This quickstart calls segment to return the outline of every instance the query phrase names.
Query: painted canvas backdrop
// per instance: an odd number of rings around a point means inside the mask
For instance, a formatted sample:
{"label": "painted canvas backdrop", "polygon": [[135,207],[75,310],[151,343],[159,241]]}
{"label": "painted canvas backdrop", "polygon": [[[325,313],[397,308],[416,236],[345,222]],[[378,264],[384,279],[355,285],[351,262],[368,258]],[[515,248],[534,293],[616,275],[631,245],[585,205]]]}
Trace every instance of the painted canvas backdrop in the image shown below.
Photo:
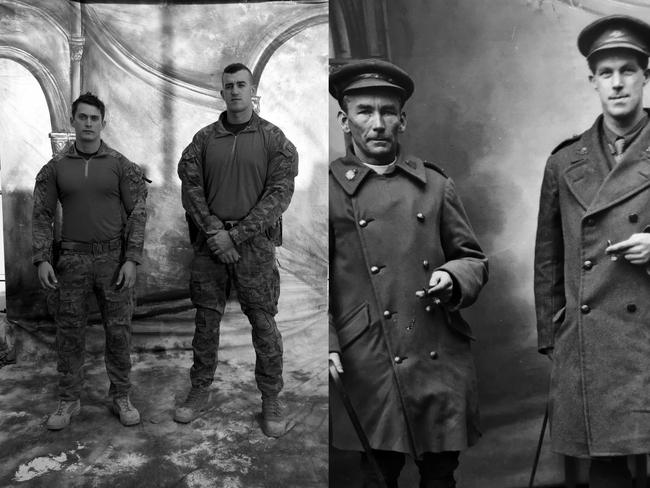
{"label": "painted canvas backdrop", "polygon": [[[438,164],[454,179],[478,238],[490,260],[490,280],[476,304],[463,314],[472,325],[478,340],[472,345],[477,363],[484,437],[462,456],[458,484],[467,487],[510,487],[527,486],[545,406],[550,362],[536,352],[536,335],[532,286],[534,245],[540,184],[546,159],[556,144],[587,129],[601,111],[597,96],[588,82],[588,65],[575,46],[579,30],[603,14],[626,13],[650,21],[650,9],[635,2],[534,0],[508,0],[484,1],[410,0],[386,3],[390,59],[408,71],[415,81],[415,93],[406,106],[407,128],[403,141],[407,151]],[[562,459],[550,452],[546,443],[537,477],[539,485],[560,484],[564,478]],[[330,98],[330,159],[342,154],[343,142],[335,117],[337,104]],[[348,470],[355,464],[342,457],[341,466]]]}

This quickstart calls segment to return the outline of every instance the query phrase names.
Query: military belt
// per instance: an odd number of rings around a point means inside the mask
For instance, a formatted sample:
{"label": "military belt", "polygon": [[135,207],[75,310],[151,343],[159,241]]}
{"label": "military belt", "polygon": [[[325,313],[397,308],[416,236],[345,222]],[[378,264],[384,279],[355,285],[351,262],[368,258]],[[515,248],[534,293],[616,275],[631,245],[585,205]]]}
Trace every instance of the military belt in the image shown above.
{"label": "military belt", "polygon": [[116,238],[111,240],[87,243],[72,241],[61,241],[61,250],[68,250],[82,253],[95,255],[102,254],[115,250],[120,249],[122,244],[122,238]]}

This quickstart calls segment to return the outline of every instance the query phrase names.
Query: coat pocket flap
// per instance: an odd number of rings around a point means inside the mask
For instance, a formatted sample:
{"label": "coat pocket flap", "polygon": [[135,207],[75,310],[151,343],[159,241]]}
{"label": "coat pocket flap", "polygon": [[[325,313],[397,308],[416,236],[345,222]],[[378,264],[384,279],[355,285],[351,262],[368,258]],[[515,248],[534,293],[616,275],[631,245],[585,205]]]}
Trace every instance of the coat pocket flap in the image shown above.
{"label": "coat pocket flap", "polygon": [[339,343],[342,351],[345,349],[367,330],[369,326],[369,317],[368,304],[364,302],[361,306],[356,308],[348,314],[346,316],[341,322],[343,323],[342,327],[337,331],[339,339]]}

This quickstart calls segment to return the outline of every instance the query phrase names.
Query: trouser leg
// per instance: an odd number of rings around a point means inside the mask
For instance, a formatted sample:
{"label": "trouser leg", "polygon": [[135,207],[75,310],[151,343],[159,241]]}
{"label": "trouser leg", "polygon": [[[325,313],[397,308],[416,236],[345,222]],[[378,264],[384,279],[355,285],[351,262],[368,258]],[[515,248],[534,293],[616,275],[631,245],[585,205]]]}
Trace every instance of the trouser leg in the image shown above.
{"label": "trouser leg", "polygon": [[190,378],[193,387],[207,387],[211,385],[217,365],[219,341],[220,324],[229,290],[230,283],[228,267],[209,255],[195,254],[191,267],[190,294],[192,302],[196,308],[195,323],[195,331],[192,343],[193,351],[193,364],[190,370]]}
{"label": "trouser leg", "polygon": [[57,370],[60,374],[58,388],[59,397],[64,400],[77,400],[80,396],[84,375],[83,369],[85,354],[85,329],[87,321],[87,298],[92,286],[90,275],[90,261],[88,256],[70,253],[65,253],[60,257],[57,267],[57,274],[59,283],[58,296],[59,300],[56,308],[55,319],[57,330],[56,338],[57,358]]}
{"label": "trouser leg", "polygon": [[592,458],[589,473],[589,488],[632,488],[632,477],[627,464],[627,458],[624,456],[613,456],[611,457],[596,457]]}
{"label": "trouser leg", "polygon": [[415,461],[420,473],[420,481],[419,488],[454,488],[456,485],[454,477],[454,472],[458,465],[459,451],[445,451],[436,453],[424,453],[421,459]]}
{"label": "trouser leg", "polygon": [[263,235],[257,235],[240,246],[240,260],[235,266],[235,282],[238,296],[242,310],[248,318],[252,328],[252,340],[256,355],[255,376],[257,385],[263,396],[277,396],[283,386],[282,372],[283,366],[283,349],[282,338],[274,318],[277,313],[277,306],[280,290],[279,274],[275,257],[275,248],[273,243]]}
{"label": "trouser leg", "polygon": [[[405,463],[405,455],[399,452],[376,450],[372,450],[373,456],[377,462],[388,488],[398,488],[398,479]],[[361,456],[361,461],[360,466],[363,479],[363,488],[379,488],[381,485],[379,479],[379,475],[373,467],[365,451]]]}
{"label": "trouser leg", "polygon": [[131,361],[130,355],[131,347],[131,319],[133,311],[133,290],[122,287],[118,289],[115,284],[121,267],[120,251],[116,250],[94,257],[95,292],[103,321],[105,336],[105,364],[110,383],[109,396],[122,396],[128,394],[131,387],[130,379]]}

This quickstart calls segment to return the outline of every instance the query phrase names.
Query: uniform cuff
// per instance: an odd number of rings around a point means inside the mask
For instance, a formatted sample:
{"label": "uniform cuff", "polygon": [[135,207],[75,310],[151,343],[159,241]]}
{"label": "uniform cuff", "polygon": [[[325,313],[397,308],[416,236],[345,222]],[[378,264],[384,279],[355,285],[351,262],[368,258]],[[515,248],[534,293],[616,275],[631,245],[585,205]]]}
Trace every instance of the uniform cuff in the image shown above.
{"label": "uniform cuff", "polygon": [[233,227],[232,229],[228,231],[229,234],[231,239],[235,245],[239,245],[245,240],[239,231],[238,227]]}
{"label": "uniform cuff", "polygon": [[49,253],[43,253],[39,254],[33,255],[32,262],[34,266],[38,266],[41,262],[45,261],[48,262],[50,261],[50,257]]}
{"label": "uniform cuff", "polygon": [[137,264],[135,265],[141,265],[142,263],[142,258],[141,254],[138,254],[126,253],[124,260],[125,262],[127,261],[131,261],[135,263]]}

